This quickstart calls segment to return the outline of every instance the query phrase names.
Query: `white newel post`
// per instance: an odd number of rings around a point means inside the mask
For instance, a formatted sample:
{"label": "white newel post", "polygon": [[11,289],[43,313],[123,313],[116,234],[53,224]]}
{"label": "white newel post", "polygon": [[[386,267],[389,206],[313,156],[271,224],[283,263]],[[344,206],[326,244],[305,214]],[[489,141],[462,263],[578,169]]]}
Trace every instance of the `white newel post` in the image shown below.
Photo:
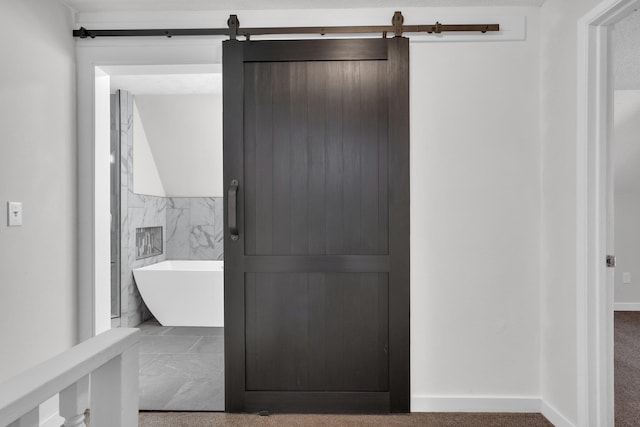
{"label": "white newel post", "polygon": [[138,427],[138,344],[136,343],[121,354],[94,371],[91,376],[91,407],[90,411],[91,427]]}
{"label": "white newel post", "polygon": [[34,409],[27,413],[17,420],[8,425],[8,427],[39,427],[39,407],[34,408]]}
{"label": "white newel post", "polygon": [[89,375],[88,375],[60,392],[59,399],[60,399],[59,408],[60,415],[65,419],[64,427],[81,427],[86,426],[84,413],[88,406]]}

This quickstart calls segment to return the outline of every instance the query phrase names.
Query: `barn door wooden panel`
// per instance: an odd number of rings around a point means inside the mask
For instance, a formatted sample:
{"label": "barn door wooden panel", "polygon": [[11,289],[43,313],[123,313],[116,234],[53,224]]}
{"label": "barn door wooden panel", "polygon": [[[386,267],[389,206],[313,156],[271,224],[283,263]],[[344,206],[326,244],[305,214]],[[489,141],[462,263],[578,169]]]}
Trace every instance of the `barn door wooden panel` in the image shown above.
{"label": "barn door wooden panel", "polygon": [[224,42],[224,178],[229,188],[225,201],[225,296],[226,406],[228,411],[312,412],[405,412],[409,410],[409,159],[408,106],[408,40],[401,37],[390,39]]}

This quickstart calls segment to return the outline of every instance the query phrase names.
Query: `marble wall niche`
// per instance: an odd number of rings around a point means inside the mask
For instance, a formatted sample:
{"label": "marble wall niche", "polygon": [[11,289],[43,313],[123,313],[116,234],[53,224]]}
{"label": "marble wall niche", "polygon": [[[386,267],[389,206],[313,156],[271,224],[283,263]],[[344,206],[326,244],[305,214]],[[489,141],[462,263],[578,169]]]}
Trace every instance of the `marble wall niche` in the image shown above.
{"label": "marble wall niche", "polygon": [[223,260],[223,198],[196,198],[168,197],[167,201],[166,248],[167,259],[174,260]]}
{"label": "marble wall niche", "polygon": [[137,260],[162,254],[164,252],[163,247],[163,226],[155,226],[157,227],[136,228],[136,258]]}

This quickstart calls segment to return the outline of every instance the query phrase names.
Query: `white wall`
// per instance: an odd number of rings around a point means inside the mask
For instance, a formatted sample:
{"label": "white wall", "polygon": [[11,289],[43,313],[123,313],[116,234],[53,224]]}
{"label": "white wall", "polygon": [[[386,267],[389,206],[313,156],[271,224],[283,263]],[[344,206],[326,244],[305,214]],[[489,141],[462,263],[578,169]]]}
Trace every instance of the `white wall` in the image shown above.
{"label": "white wall", "polygon": [[[166,197],[223,197],[222,154],[222,97],[218,95],[137,95],[135,101]],[[149,192],[140,185],[149,169],[143,168],[140,174],[140,166],[136,158],[137,136],[134,136],[134,193],[164,195]],[[158,191],[151,187],[148,191]]]}
{"label": "white wall", "polygon": [[[159,196],[164,197],[166,193],[147,137],[143,121],[141,120],[138,108],[134,98],[133,109],[133,171],[134,176],[133,183],[133,192],[138,194]],[[164,120],[170,123],[170,119],[166,116]]]}
{"label": "white wall", "polygon": [[538,123],[539,54],[538,9],[512,11],[527,14],[527,41],[500,43],[411,44],[411,325],[413,410],[438,410],[438,398],[471,396],[523,398],[539,395],[539,299],[540,153]]}
{"label": "white wall", "polygon": [[[615,175],[614,182],[615,250],[617,261],[615,272],[614,299],[619,308],[626,308],[620,303],[629,304],[634,304],[636,309],[640,308],[640,90],[617,90],[614,96],[614,128],[613,143],[614,171]],[[631,284],[623,284],[622,276],[623,272],[631,273]]]}
{"label": "white wall", "polygon": [[542,163],[542,223],[541,246],[541,349],[540,377],[542,398],[570,422],[577,423],[577,384],[576,361],[577,353],[576,294],[576,142],[577,92],[576,87],[577,65],[577,20],[597,4],[599,0],[546,0],[541,9],[541,43],[540,80]]}
{"label": "white wall", "polygon": [[[54,0],[3,0],[0,4],[0,97],[0,148],[0,329],[1,347],[0,380],[32,366],[68,348],[75,343],[77,326],[76,247],[76,173],[74,41],[70,36],[73,25],[71,12]],[[24,226],[12,229],[6,226],[6,204],[7,200],[24,202]]]}

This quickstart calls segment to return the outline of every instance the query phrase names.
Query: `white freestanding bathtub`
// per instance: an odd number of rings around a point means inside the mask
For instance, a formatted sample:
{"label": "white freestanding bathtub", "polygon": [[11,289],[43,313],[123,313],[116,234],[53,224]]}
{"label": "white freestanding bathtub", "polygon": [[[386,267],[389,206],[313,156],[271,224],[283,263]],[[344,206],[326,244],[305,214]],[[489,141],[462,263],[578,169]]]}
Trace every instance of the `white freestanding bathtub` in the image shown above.
{"label": "white freestanding bathtub", "polygon": [[189,326],[224,327],[224,280],[223,261],[175,261],[171,260],[154,264],[133,270],[134,277],[143,300],[156,319],[164,326]]}

